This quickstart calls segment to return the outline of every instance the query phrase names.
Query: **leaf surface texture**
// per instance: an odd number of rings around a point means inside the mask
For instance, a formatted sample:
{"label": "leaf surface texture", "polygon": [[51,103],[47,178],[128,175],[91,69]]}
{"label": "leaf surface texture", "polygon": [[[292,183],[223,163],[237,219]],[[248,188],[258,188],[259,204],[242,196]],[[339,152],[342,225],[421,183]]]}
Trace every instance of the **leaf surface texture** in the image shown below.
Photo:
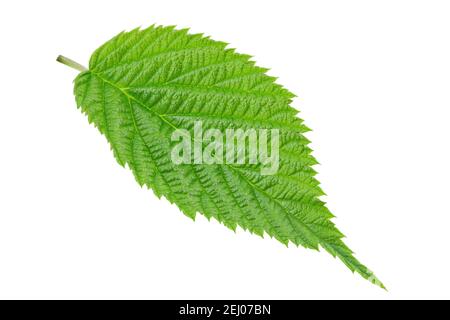
{"label": "leaf surface texture", "polygon": [[[162,196],[178,206],[183,213],[194,219],[197,213],[217,220],[232,230],[239,227],[261,236],[265,233],[287,245],[291,243],[316,250],[322,247],[332,255],[341,259],[346,266],[379,286],[384,287],[369,269],[359,262],[342,240],[343,236],[331,220],[333,216],[320,198],[324,194],[315,177],[316,173],[312,167],[317,163],[311,152],[308,139],[303,134],[309,130],[297,116],[297,111],[290,106],[294,95],[275,82],[275,78],[268,76],[266,69],[256,66],[250,56],[237,53],[225,43],[212,40],[200,34],[189,34],[187,30],[177,30],[173,27],[152,26],[144,30],[138,29],[121,33],[97,49],[91,57],[88,70],[77,75],[74,89],[77,105],[106,137],[119,164],[130,168],[139,184],[151,188],[158,197]],[[173,144],[171,134],[176,129],[185,129],[192,133],[195,121],[202,121],[203,129],[214,128],[224,130],[228,128],[280,129],[280,163],[275,175],[262,175],[258,165],[244,164],[173,164],[170,156]]]}

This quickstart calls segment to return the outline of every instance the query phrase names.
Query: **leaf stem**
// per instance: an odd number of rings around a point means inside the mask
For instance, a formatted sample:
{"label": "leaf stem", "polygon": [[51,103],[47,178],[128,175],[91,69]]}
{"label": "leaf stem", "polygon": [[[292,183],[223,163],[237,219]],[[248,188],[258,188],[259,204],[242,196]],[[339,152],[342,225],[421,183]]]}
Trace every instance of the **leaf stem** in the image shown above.
{"label": "leaf stem", "polygon": [[57,61],[72,68],[81,72],[82,72],[87,70],[87,68],[80,64],[68,58],[61,55],[59,55],[56,60]]}

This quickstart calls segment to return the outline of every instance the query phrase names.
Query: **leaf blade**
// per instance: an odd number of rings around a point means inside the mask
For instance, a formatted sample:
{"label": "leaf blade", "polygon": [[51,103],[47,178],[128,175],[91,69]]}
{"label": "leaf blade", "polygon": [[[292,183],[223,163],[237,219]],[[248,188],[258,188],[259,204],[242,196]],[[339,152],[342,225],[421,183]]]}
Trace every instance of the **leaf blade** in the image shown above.
{"label": "leaf blade", "polygon": [[[95,51],[91,58],[89,71],[81,73],[75,80],[75,93],[77,105],[107,138],[119,164],[129,166],[140,185],[146,185],[159,197],[164,196],[193,220],[198,212],[209,218],[214,218],[232,230],[236,230],[237,226],[261,236],[265,233],[286,245],[292,243],[316,250],[322,247],[332,255],[340,258],[349,269],[383,288],[382,283],[363,265],[355,258],[350,250],[342,241],[343,236],[330,219],[334,217],[319,198],[324,194],[315,178],[316,173],[312,168],[316,161],[303,134],[309,130],[297,116],[297,111],[290,106],[294,95],[276,83],[275,79],[265,74],[267,70],[256,66],[249,56],[236,53],[224,44],[199,35],[189,35],[186,30],[176,30],[172,27],[152,27],[121,33]],[[177,129],[193,130],[194,122],[200,120],[209,128],[225,129],[232,126],[244,128],[280,128],[280,169],[274,176],[262,176],[253,166],[224,164],[220,165],[175,165],[170,161],[171,133]]]}

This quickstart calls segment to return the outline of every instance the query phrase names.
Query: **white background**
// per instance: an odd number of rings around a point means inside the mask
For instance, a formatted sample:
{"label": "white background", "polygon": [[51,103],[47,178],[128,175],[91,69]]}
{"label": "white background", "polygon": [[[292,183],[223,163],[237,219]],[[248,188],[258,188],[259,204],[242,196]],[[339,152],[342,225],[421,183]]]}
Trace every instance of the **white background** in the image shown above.
{"label": "white background", "polygon": [[[1,48],[0,53],[0,298],[208,298],[263,299],[364,298],[386,299],[409,298],[450,298],[449,253],[450,205],[449,201],[450,165],[450,1],[319,1],[78,1],[0,1]],[[294,247],[288,249],[274,240],[264,239],[239,231],[235,234],[224,227],[201,217],[194,223],[165,200],[158,200],[151,191],[140,188],[129,171],[117,165],[105,140],[76,108],[72,94],[75,71],[55,62],[56,55],[63,54],[86,65],[93,50],[120,31],[153,23],[192,28],[192,32],[203,32],[218,40],[227,41],[240,52],[254,55],[259,65],[272,68],[269,74],[279,76],[279,82],[299,96],[294,104],[313,131],[308,134],[320,164],[317,169],[338,227],[347,235],[347,242],[359,259],[373,269],[390,290],[385,292],[347,270],[344,265],[327,254]]]}

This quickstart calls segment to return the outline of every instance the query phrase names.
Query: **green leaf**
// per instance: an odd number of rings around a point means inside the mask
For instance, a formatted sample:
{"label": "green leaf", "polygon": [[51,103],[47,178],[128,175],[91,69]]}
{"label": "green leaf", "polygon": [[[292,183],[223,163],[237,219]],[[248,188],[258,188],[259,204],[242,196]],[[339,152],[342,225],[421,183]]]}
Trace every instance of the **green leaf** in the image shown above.
{"label": "green leaf", "polygon": [[[367,267],[361,264],[342,240],[343,236],[331,220],[333,216],[320,198],[324,194],[315,178],[316,173],[312,167],[317,163],[312,154],[304,134],[309,130],[297,116],[297,111],[290,106],[294,94],[274,82],[275,78],[266,75],[267,69],[257,67],[248,55],[238,54],[225,43],[212,40],[200,34],[188,34],[188,30],[177,30],[173,27],[151,27],[144,30],[137,29],[121,33],[97,49],[91,57],[88,70],[68,59],[61,57],[60,61],[81,71],[75,80],[76,104],[107,139],[119,164],[130,168],[139,184],[151,188],[158,197],[162,196],[178,206],[183,213],[193,219],[199,212],[209,219],[213,218],[234,231],[238,226],[262,237],[265,233],[286,245],[290,243],[316,250],[322,247],[332,255],[341,259],[348,268],[383,288],[382,284]],[[197,121],[202,121],[203,129],[215,128],[224,131],[228,128],[257,129],[279,129],[279,169],[274,175],[262,175],[261,164],[229,164],[175,164],[170,157],[174,144],[170,136],[177,128],[192,134]]]}

